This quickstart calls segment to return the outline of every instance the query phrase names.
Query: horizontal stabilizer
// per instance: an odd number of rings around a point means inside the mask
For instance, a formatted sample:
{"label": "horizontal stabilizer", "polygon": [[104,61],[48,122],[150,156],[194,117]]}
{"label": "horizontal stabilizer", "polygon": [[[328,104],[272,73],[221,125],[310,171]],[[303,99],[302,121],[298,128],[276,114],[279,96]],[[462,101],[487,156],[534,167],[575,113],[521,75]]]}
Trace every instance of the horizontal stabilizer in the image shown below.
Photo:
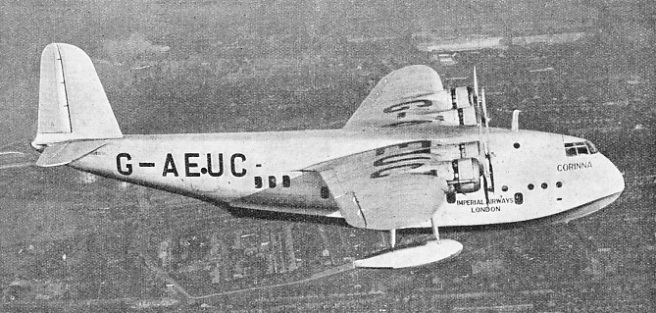
{"label": "horizontal stabilizer", "polygon": [[50,145],[43,151],[39,159],[37,160],[36,165],[42,167],[51,167],[65,165],[79,159],[105,145],[106,141],[77,141],[75,142],[66,142]]}

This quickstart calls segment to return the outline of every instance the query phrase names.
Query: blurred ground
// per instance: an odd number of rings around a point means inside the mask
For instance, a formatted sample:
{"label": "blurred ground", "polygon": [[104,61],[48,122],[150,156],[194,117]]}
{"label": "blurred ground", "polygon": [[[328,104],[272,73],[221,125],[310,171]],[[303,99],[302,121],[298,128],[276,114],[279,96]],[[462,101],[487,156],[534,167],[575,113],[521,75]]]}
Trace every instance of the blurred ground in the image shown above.
{"label": "blurred ground", "polygon": [[[444,235],[462,241],[466,250],[453,262],[404,271],[357,270],[306,283],[197,300],[227,310],[305,311],[322,309],[340,312],[392,310],[413,311],[602,311],[646,312],[653,308],[656,171],[653,165],[655,113],[654,5],[647,1],[570,2],[501,1],[490,4],[473,1],[417,2],[389,1],[374,4],[349,2],[330,5],[321,1],[282,1],[275,6],[263,1],[179,3],[175,1],[54,2],[25,1],[0,3],[0,65],[4,73],[0,78],[0,129],[4,130],[0,142],[0,279],[6,308],[62,308],[85,310],[91,305],[116,308],[168,306],[190,302],[169,279],[175,280],[188,295],[198,296],[293,282],[349,262],[350,258],[379,250],[385,242],[379,233],[348,228],[345,224],[297,217],[289,222],[277,215],[233,214],[222,208],[177,196],[127,185],[63,168],[43,169],[26,166],[37,157],[27,144],[35,132],[40,50],[49,42],[66,42],[79,46],[92,57],[124,133],[146,133],[279,130],[341,127],[382,75],[408,64],[433,65],[447,83],[468,84],[472,66],[477,65],[480,80],[486,87],[494,126],[509,127],[511,110],[522,109],[521,127],[588,137],[624,172],[628,188],[618,201],[603,211],[567,226],[536,226],[521,228],[452,229]],[[581,30],[591,35],[580,41],[555,45],[538,44],[456,53],[454,65],[442,63],[434,54],[414,48],[425,38],[465,37],[469,35],[516,36]],[[424,239],[429,233],[406,232],[400,238],[408,242]]]}

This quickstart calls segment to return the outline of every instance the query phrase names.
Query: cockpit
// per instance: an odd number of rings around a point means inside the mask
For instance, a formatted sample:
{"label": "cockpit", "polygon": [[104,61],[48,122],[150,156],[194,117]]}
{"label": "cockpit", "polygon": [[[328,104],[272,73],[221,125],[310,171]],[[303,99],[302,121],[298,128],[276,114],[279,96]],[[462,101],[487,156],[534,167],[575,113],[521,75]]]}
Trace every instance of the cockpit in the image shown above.
{"label": "cockpit", "polygon": [[595,154],[598,153],[598,150],[592,142],[585,140],[587,141],[575,142],[570,142],[564,143],[565,150],[567,157],[575,157],[581,155]]}

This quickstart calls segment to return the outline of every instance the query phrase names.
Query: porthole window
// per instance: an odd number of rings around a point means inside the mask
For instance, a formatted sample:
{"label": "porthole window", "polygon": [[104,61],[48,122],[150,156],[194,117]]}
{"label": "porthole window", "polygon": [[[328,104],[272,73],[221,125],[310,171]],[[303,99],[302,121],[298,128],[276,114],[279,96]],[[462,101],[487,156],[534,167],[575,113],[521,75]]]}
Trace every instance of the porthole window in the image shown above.
{"label": "porthole window", "polygon": [[276,177],[274,176],[269,176],[268,180],[269,186],[269,188],[275,188],[276,186]]}
{"label": "porthole window", "polygon": [[556,184],[557,189],[558,188],[561,188],[562,186],[562,182],[558,181]]}
{"label": "porthole window", "polygon": [[323,186],[320,190],[320,194],[321,198],[326,199],[328,199],[330,196],[328,187]]}
{"label": "porthole window", "polygon": [[519,149],[521,145],[517,142],[513,144],[514,148]]}
{"label": "porthole window", "polygon": [[505,186],[502,186],[501,190],[504,192],[508,191],[508,186],[504,185]]}
{"label": "porthole window", "polygon": [[542,189],[547,189],[548,185],[547,183],[542,183],[541,186]]}
{"label": "porthole window", "polygon": [[530,184],[526,187],[530,190],[533,190],[534,189],[534,185],[532,184]]}
{"label": "porthole window", "polygon": [[448,204],[449,203],[451,204],[456,202],[456,196],[455,192],[450,192],[446,194],[446,199]]}
{"label": "porthole window", "polygon": [[514,194],[514,202],[519,205],[523,204],[523,194],[518,192]]}

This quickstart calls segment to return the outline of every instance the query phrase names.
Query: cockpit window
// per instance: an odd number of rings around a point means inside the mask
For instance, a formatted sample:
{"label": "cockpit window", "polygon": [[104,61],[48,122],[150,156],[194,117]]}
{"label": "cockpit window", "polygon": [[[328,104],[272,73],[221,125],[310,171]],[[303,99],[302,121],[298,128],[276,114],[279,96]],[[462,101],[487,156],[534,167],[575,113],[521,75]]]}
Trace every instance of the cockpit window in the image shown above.
{"label": "cockpit window", "polygon": [[594,154],[598,152],[597,148],[589,140],[584,142],[573,142],[564,144],[565,148],[566,155],[571,157],[572,156]]}
{"label": "cockpit window", "polygon": [[577,154],[588,154],[588,150],[587,146],[581,146],[577,147]]}
{"label": "cockpit window", "polygon": [[568,147],[567,149],[566,147],[566,155],[569,156],[576,156],[577,154],[576,148],[572,147]]}

